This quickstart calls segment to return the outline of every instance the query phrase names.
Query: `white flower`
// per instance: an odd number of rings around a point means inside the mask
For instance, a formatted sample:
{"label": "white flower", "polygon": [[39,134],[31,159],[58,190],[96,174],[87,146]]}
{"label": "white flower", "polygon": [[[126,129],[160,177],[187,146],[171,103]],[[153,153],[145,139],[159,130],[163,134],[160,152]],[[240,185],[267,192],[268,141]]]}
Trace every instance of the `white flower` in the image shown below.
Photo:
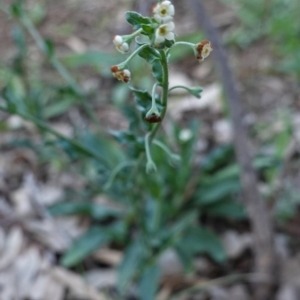
{"label": "white flower", "polygon": [[155,43],[158,44],[159,44],[165,41],[165,39],[170,40],[174,40],[175,38],[175,36],[173,32],[172,31],[174,30],[175,26],[173,22],[169,22],[169,23],[161,25],[156,29],[155,36]]}
{"label": "white flower", "polygon": [[157,4],[153,9],[154,19],[159,23],[167,23],[173,20],[173,15],[174,17],[175,11],[174,6],[172,5],[170,1],[164,1],[162,2]]}
{"label": "white flower", "polygon": [[128,43],[124,42],[123,38],[121,37],[123,36],[116,35],[113,40],[114,45],[115,45],[117,50],[123,54],[127,52],[128,52],[129,48],[129,47]]}
{"label": "white flower", "polygon": [[209,56],[209,55],[213,50],[211,43],[207,40],[203,40],[202,42],[196,45],[196,49],[198,54],[197,53],[197,58],[199,62],[205,61],[203,60]]}

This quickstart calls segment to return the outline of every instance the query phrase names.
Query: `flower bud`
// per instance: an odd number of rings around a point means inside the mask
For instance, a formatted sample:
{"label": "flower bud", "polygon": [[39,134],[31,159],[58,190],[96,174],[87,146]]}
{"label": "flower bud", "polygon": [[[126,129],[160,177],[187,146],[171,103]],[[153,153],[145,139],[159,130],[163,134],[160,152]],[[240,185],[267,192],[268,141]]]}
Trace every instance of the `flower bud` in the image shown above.
{"label": "flower bud", "polygon": [[121,53],[124,54],[129,51],[129,47],[128,43],[124,41],[123,37],[119,35],[115,35],[117,36],[114,36],[113,41],[114,45],[115,45],[117,50]]}
{"label": "flower bud", "polygon": [[113,41],[113,42],[117,47],[117,45],[121,45],[123,43],[123,39],[122,36],[118,35],[115,35]]}

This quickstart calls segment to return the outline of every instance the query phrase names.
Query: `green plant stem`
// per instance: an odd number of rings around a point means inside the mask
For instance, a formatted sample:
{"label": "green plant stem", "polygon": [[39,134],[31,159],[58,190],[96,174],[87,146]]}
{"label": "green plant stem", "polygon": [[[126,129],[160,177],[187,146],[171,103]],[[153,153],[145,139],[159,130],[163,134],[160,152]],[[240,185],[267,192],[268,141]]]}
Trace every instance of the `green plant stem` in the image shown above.
{"label": "green plant stem", "polygon": [[125,168],[131,166],[135,166],[136,164],[136,162],[134,161],[125,161],[116,166],[112,171],[110,176],[107,182],[104,187],[104,190],[108,190],[112,185],[114,180],[120,171]]}
{"label": "green plant stem", "polygon": [[170,50],[174,47],[177,46],[187,46],[192,49],[195,56],[197,56],[196,44],[195,44],[188,42],[183,41],[179,41],[179,42],[174,43],[171,49]]}
{"label": "green plant stem", "polygon": [[175,89],[181,88],[182,89],[186,89],[184,90],[190,91],[190,89],[188,87],[180,85],[177,85],[172,87],[169,89],[169,93],[170,92]]}
{"label": "green plant stem", "polygon": [[152,108],[155,107],[156,107],[156,103],[155,99],[156,89],[159,84],[157,81],[153,86],[152,91]]}
{"label": "green plant stem", "polygon": [[132,39],[140,34],[143,30],[141,27],[140,29],[139,29],[131,34],[129,35],[122,36],[127,39]]}
{"label": "green plant stem", "polygon": [[159,129],[164,118],[167,110],[167,106],[169,87],[169,77],[168,64],[166,54],[164,50],[160,50],[161,59],[161,63],[163,71],[163,78],[161,86],[163,91],[162,94],[162,104],[163,108],[161,112],[161,122],[155,124],[150,134],[149,139],[150,143],[153,140],[158,130]]}
{"label": "green plant stem", "polygon": [[104,158],[100,156],[95,152],[84,146],[80,143],[73,139],[67,137],[55,130],[46,123],[43,121],[35,117],[23,112],[11,112],[6,108],[2,106],[0,106],[0,110],[10,114],[14,114],[20,116],[21,118],[31,122],[41,129],[52,134],[58,138],[61,139],[65,141],[73,146],[78,149],[86,155],[92,157],[101,163],[107,165],[107,163]]}
{"label": "green plant stem", "polygon": [[146,47],[150,45],[146,44],[143,44],[143,45],[137,48],[125,61],[119,64],[118,63],[118,67],[121,69],[124,69],[133,58],[141,51]]}
{"label": "green plant stem", "polygon": [[164,144],[161,142],[157,140],[153,140],[153,144],[154,144],[161,148],[167,155],[171,156],[173,154],[169,148]]}
{"label": "green plant stem", "polygon": [[146,154],[147,162],[153,162],[150,149],[150,138],[151,134],[150,132],[146,134],[145,141],[145,150]]}
{"label": "green plant stem", "polygon": [[182,46],[180,45],[187,46],[193,49],[194,53],[196,53],[196,49],[195,46],[197,46],[193,43],[182,41],[178,41],[180,42],[175,42],[172,47],[172,48],[176,46]]}

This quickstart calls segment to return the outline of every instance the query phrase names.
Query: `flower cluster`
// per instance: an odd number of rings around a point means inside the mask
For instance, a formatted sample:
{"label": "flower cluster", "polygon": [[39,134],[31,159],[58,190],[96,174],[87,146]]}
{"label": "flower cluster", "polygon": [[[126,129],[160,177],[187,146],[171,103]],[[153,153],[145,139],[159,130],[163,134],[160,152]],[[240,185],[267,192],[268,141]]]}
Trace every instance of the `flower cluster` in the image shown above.
{"label": "flower cluster", "polygon": [[167,40],[171,41],[175,39],[175,35],[174,35],[173,31],[175,27],[174,23],[172,21],[175,13],[175,9],[171,2],[169,1],[163,1],[163,2],[156,4],[153,9],[153,18],[161,25],[156,29],[155,34],[155,44],[160,44]]}
{"label": "flower cluster", "polygon": [[112,66],[111,69],[111,71],[114,77],[115,77],[120,81],[125,82],[123,83],[127,83],[129,82],[131,78],[131,74],[129,70],[127,69],[122,70],[117,66]]}
{"label": "flower cluster", "polygon": [[212,46],[210,41],[206,40],[203,40],[202,42],[196,45],[197,57],[198,61],[203,62],[205,58],[207,58],[209,55],[213,50]]}
{"label": "flower cluster", "polygon": [[117,50],[123,54],[124,54],[129,51],[129,47],[128,43],[124,41],[123,37],[119,35],[115,35],[117,36],[114,36],[113,42],[116,47]]}

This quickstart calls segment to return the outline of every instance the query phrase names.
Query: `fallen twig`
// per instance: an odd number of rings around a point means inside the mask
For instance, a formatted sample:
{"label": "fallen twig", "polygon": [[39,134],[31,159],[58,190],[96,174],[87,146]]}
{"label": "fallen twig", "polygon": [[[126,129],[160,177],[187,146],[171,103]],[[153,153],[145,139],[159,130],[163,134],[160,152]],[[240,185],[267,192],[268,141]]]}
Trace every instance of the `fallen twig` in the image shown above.
{"label": "fallen twig", "polygon": [[268,283],[268,279],[259,274],[253,273],[249,273],[251,274],[234,274],[222,277],[207,281],[204,281],[197,283],[189,288],[176,294],[175,295],[172,299],[175,300],[180,298],[181,300],[182,296],[185,296],[190,295],[194,293],[197,293],[205,291],[213,287],[218,286],[231,284],[243,281],[249,282],[262,283]]}

